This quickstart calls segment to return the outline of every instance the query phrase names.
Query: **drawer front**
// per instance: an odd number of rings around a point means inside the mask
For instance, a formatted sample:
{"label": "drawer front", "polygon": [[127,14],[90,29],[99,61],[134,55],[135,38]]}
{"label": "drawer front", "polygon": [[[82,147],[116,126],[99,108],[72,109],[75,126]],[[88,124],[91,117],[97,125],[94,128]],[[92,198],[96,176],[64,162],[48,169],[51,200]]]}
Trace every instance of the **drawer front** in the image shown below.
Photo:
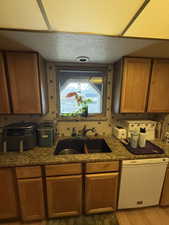
{"label": "drawer front", "polygon": [[50,176],[63,175],[70,175],[81,174],[82,172],[82,165],[79,163],[74,163],[70,164],[63,164],[53,165],[49,165],[45,166],[45,170],[46,176]]}
{"label": "drawer front", "polygon": [[28,178],[41,177],[41,167],[39,166],[34,166],[30,167],[16,167],[16,177],[19,178]]}
{"label": "drawer front", "polygon": [[86,166],[86,173],[90,173],[105,172],[118,171],[119,169],[119,161],[114,161],[110,162],[103,162],[87,163]]}

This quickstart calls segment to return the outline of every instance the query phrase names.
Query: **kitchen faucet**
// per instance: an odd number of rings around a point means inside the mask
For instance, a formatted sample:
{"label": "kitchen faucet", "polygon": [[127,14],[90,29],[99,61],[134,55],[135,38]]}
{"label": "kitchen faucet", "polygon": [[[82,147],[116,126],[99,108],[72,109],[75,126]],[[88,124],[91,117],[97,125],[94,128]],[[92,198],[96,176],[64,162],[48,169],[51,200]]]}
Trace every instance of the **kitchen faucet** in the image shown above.
{"label": "kitchen faucet", "polygon": [[82,137],[86,137],[86,134],[90,131],[95,132],[97,130],[94,128],[88,128],[88,130],[85,124],[84,126],[80,132]]}

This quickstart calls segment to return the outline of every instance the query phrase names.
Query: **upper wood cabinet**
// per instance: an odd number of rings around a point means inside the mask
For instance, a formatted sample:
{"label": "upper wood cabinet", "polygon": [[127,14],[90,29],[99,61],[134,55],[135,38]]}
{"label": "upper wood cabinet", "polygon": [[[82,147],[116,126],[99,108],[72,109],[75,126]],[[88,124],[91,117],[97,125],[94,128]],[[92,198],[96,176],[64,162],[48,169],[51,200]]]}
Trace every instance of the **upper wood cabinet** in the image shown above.
{"label": "upper wood cabinet", "polygon": [[27,52],[6,52],[7,69],[9,82],[9,87],[11,95],[12,106],[12,110],[14,114],[44,114],[48,111],[47,96],[47,86],[46,75],[43,61],[37,53]]}
{"label": "upper wood cabinet", "polygon": [[17,218],[18,216],[18,207],[17,202],[16,181],[14,175],[13,169],[9,168],[0,168],[0,182],[1,180],[0,187],[0,219],[8,219]]}
{"label": "upper wood cabinet", "polygon": [[141,113],[145,112],[148,91],[149,79],[150,79],[151,61],[150,59],[134,58],[124,58],[124,59],[118,62],[114,65],[114,69],[113,90],[113,111],[116,113]]}
{"label": "upper wood cabinet", "polygon": [[47,193],[48,213],[48,217],[50,218],[64,216],[68,216],[79,215],[81,214],[82,202],[82,175],[75,175],[73,176],[68,176],[48,177],[46,179],[47,189]]}
{"label": "upper wood cabinet", "polygon": [[141,113],[148,112],[152,113],[169,112],[169,60],[165,59],[159,59],[135,58],[127,58],[127,57],[114,64],[113,94],[113,112],[118,113]]}
{"label": "upper wood cabinet", "polygon": [[169,112],[169,60],[159,59],[153,61],[152,75],[151,80],[150,86],[150,90],[148,102],[148,112]]}
{"label": "upper wood cabinet", "polygon": [[10,109],[9,96],[7,85],[7,80],[6,73],[5,69],[4,60],[2,53],[0,53],[0,113],[2,114],[6,114],[10,113]]}
{"label": "upper wood cabinet", "polygon": [[103,173],[99,174],[95,174],[85,175],[85,210],[86,214],[91,214],[104,212],[108,212],[116,210],[117,195],[118,181],[118,173]]}

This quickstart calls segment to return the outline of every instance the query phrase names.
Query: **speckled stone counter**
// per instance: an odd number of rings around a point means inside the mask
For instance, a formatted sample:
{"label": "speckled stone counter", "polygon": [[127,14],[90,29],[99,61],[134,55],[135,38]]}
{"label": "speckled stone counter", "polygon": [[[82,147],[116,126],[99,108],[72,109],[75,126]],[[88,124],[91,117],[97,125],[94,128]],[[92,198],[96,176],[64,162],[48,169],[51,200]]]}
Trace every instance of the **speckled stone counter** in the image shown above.
{"label": "speckled stone counter", "polygon": [[[96,138],[104,138],[106,142],[112,151],[111,153],[97,153],[83,154],[61,155],[54,155],[54,153],[55,147],[51,148],[43,148],[37,147],[32,150],[26,151],[22,153],[15,152],[1,153],[0,154],[0,167],[23,166],[38,165],[55,164],[62,163],[85,162],[109,161],[116,160],[135,159],[165,157],[169,157],[169,145],[163,143],[159,140],[156,140],[152,142],[160,147],[165,150],[165,154],[161,154],[135,155],[130,153],[116,138],[112,137],[102,137],[100,136]],[[57,144],[59,140],[64,139],[62,138],[61,137],[57,139],[56,144]],[[91,138],[95,138],[97,137],[93,137]],[[65,139],[66,137],[63,138]]]}

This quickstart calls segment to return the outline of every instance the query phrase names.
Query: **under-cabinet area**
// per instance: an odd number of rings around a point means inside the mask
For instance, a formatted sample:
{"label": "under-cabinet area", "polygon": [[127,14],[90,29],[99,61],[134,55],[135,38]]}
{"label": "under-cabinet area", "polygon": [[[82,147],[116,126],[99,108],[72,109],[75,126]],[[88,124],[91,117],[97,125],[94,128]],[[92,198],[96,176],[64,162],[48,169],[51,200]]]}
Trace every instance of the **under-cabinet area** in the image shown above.
{"label": "under-cabinet area", "polygon": [[0,186],[2,196],[0,210],[0,219],[20,219],[24,222],[42,220],[45,218],[55,218],[67,216],[75,216],[83,214],[92,214],[115,211],[117,204],[118,183],[119,175],[119,161],[113,161],[111,162],[99,162],[82,164],[82,163],[59,164],[55,165],[16,167],[14,168],[0,168],[0,180],[4,180],[3,185]]}

